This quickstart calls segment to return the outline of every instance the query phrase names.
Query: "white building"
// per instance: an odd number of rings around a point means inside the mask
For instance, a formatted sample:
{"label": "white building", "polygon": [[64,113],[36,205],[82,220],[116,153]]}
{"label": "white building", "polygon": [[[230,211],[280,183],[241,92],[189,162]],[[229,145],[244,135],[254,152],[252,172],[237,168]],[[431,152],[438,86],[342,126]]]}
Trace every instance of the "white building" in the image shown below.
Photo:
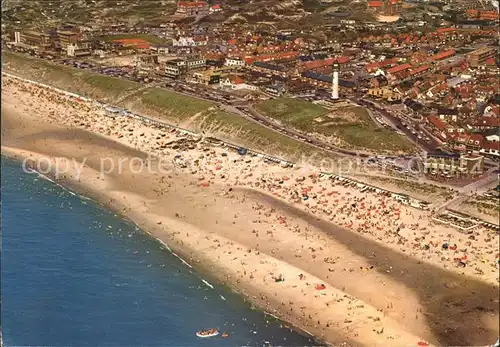
{"label": "white building", "polygon": [[175,47],[195,47],[204,46],[208,44],[208,38],[206,37],[179,37],[178,39],[174,38],[173,38],[172,42],[173,41],[172,45]]}
{"label": "white building", "polygon": [[76,44],[69,44],[66,48],[68,57],[75,57],[90,56],[92,52],[90,48],[88,47],[80,47]]}
{"label": "white building", "polygon": [[216,13],[224,11],[223,10],[221,6],[222,5],[216,4],[218,5],[214,5],[210,7],[209,12],[211,14]]}
{"label": "white building", "polygon": [[158,45],[154,45],[150,47],[151,52],[158,54],[169,54],[169,48],[168,46]]}
{"label": "white building", "polygon": [[245,62],[243,59],[239,58],[231,58],[227,57],[224,64],[226,66],[245,66]]}
{"label": "white building", "polygon": [[257,87],[252,85],[246,84],[239,76],[233,75],[229,75],[225,77],[221,77],[219,84],[220,84],[221,88],[225,89],[236,90],[246,89],[253,90],[257,90]]}

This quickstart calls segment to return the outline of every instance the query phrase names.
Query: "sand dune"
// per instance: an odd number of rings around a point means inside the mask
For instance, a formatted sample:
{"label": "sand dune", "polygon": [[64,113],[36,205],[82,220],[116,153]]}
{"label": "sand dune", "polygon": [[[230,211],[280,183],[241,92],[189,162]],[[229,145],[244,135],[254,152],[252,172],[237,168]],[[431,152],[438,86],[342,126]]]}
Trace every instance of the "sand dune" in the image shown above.
{"label": "sand dune", "polygon": [[[2,106],[2,147],[5,153],[22,158],[31,158],[34,165],[41,156],[69,164],[86,162],[81,175],[77,180],[75,170],[69,170],[61,181],[119,211],[162,240],[197,268],[209,271],[267,310],[331,343],[358,346],[415,346],[420,340],[442,345],[480,345],[494,342],[498,335],[498,270],[495,249],[499,236],[482,230],[473,243],[455,230],[432,224],[427,212],[410,209],[386,197],[368,194],[321,179],[315,173],[272,166],[257,158],[246,158],[166,130],[147,127],[135,120],[118,117],[111,120],[94,107],[11,81],[3,81]],[[124,165],[123,170],[100,174],[102,157],[129,163],[134,158],[140,158],[132,165]],[[466,268],[455,268],[453,258],[467,254],[471,261]],[[457,251],[447,254],[441,249],[442,238],[458,244]],[[147,169],[136,172],[149,155],[168,159],[160,163],[154,160]],[[305,201],[293,193],[306,188],[311,199]],[[483,275],[476,274],[473,267],[481,267]],[[284,282],[274,281],[282,274]]]}

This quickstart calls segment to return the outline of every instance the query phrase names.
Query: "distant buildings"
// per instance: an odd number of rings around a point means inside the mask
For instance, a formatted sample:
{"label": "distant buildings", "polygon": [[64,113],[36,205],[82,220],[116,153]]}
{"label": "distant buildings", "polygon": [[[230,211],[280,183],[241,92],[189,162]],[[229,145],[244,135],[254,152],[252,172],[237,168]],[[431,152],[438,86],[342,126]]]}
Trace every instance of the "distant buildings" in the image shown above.
{"label": "distant buildings", "polygon": [[206,59],[198,57],[188,57],[184,58],[179,58],[167,61],[165,64],[164,72],[165,76],[176,79],[184,75],[189,71],[198,69],[202,68],[206,66]]}
{"label": "distant buildings", "polygon": [[372,0],[367,3],[369,9],[371,9],[381,14],[389,16],[395,16],[401,14],[403,11],[403,0]]}
{"label": "distant buildings", "polygon": [[210,8],[208,3],[204,1],[179,1],[177,4],[177,14],[188,16],[204,16],[210,14]]}
{"label": "distant buildings", "polygon": [[221,6],[222,5],[216,4],[218,5],[214,5],[210,7],[209,12],[211,14],[221,12],[223,12],[223,10]]}
{"label": "distant buildings", "polygon": [[489,10],[491,11],[485,10],[469,9],[466,14],[467,14],[468,18],[472,19],[487,20],[498,20],[499,18],[499,14],[498,10]]}
{"label": "distant buildings", "polygon": [[235,58],[227,57],[225,60],[224,65],[227,66],[245,66],[245,62],[243,59],[239,58]]}
{"label": "distant buildings", "polygon": [[193,37],[181,37],[173,38],[172,41],[172,45],[175,47],[193,47],[206,46],[208,43],[208,38],[205,36],[195,36]]}

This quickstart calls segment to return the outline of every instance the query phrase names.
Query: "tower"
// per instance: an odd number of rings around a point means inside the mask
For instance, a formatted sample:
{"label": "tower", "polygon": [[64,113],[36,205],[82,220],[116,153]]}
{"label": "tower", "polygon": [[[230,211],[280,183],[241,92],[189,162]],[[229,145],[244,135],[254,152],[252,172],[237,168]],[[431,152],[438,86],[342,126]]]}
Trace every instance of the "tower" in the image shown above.
{"label": "tower", "polygon": [[333,62],[333,71],[332,90],[332,99],[339,99],[339,78],[340,66],[336,58]]}

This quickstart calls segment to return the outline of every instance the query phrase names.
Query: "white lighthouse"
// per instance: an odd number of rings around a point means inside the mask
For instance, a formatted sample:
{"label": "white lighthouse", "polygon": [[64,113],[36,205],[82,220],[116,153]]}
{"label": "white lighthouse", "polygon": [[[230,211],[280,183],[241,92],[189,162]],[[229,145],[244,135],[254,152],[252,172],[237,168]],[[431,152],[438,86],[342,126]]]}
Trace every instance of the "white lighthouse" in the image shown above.
{"label": "white lighthouse", "polygon": [[332,91],[332,99],[338,100],[339,98],[339,76],[340,66],[336,58],[335,59],[333,63],[333,72]]}

